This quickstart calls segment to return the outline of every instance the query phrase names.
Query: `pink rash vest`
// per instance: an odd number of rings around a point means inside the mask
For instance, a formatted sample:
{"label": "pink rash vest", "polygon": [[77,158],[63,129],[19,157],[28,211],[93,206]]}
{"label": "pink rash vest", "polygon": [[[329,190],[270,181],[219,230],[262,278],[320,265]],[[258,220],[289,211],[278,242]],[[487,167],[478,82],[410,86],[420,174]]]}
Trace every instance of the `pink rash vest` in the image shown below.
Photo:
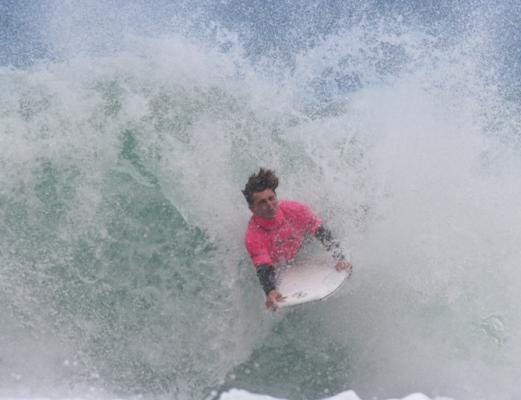
{"label": "pink rash vest", "polygon": [[250,218],[245,238],[245,244],[255,268],[262,264],[275,265],[282,261],[292,261],[297,254],[304,239],[306,234],[314,234],[321,225],[321,220],[313,214],[309,207],[301,203],[294,201],[279,201],[279,207],[276,216],[272,219],[267,219],[254,215]]}

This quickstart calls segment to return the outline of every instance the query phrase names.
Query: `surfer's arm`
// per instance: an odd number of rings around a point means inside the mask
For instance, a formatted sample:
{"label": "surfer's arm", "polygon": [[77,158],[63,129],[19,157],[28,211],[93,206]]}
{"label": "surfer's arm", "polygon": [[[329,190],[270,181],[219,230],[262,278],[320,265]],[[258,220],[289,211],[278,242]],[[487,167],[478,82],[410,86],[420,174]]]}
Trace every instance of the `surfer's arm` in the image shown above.
{"label": "surfer's arm", "polygon": [[275,270],[271,265],[267,264],[262,264],[256,267],[256,272],[262,287],[267,296],[271,291],[276,289],[275,280]]}
{"label": "surfer's arm", "polygon": [[335,267],[337,271],[341,271],[346,270],[349,276],[352,272],[352,264],[348,261],[346,259],[341,249],[340,244],[337,240],[333,238],[331,231],[321,225],[315,232],[315,237],[317,237],[328,252],[332,253],[332,257],[337,261]]}
{"label": "surfer's arm", "polygon": [[267,264],[262,264],[257,267],[257,275],[265,292],[266,296],[266,302],[265,304],[268,309],[275,311],[278,307],[277,303],[284,300],[281,294],[277,290],[275,284],[275,269],[271,265]]}
{"label": "surfer's arm", "polygon": [[331,253],[334,259],[341,261],[345,260],[345,257],[340,247],[340,243],[334,238],[330,230],[321,225],[315,232],[315,237],[320,240],[320,241],[327,251]]}

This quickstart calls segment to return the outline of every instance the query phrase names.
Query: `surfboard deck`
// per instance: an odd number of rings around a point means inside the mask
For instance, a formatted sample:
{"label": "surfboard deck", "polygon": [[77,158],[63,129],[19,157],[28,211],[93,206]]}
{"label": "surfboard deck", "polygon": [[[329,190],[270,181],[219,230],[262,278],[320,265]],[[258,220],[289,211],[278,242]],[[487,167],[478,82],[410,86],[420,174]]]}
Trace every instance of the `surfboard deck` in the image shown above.
{"label": "surfboard deck", "polygon": [[336,291],[345,281],[349,275],[347,271],[337,271],[334,267],[334,263],[318,263],[314,262],[281,268],[278,275],[277,282],[277,290],[281,293],[284,298],[284,302],[277,302],[277,306],[281,308],[318,300],[324,299]]}

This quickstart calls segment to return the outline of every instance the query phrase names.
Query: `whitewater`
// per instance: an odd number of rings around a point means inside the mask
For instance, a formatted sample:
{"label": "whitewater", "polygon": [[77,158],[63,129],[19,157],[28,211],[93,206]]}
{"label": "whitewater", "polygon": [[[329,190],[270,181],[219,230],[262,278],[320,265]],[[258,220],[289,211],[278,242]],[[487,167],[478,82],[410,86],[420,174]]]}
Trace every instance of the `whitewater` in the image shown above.
{"label": "whitewater", "polygon": [[[472,1],[426,4],[410,1],[198,1],[39,1],[24,4],[6,0],[0,7],[0,399],[203,399],[238,400],[305,399],[509,400],[521,397],[521,319],[517,306],[521,284],[521,167],[520,112],[521,8],[515,1]],[[241,192],[249,175],[260,167],[272,167],[280,177],[279,198],[307,202],[340,240],[355,269],[349,283],[328,300],[270,313],[263,308],[263,294],[242,242],[250,214]]]}

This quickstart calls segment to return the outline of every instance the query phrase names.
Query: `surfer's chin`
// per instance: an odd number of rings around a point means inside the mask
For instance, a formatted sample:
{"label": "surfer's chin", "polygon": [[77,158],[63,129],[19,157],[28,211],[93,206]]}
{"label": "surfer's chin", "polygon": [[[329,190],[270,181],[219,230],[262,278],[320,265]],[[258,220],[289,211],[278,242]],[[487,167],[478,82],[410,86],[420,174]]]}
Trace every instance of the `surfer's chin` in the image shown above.
{"label": "surfer's chin", "polygon": [[277,209],[271,213],[267,213],[265,217],[267,219],[271,220],[275,219],[278,210]]}

